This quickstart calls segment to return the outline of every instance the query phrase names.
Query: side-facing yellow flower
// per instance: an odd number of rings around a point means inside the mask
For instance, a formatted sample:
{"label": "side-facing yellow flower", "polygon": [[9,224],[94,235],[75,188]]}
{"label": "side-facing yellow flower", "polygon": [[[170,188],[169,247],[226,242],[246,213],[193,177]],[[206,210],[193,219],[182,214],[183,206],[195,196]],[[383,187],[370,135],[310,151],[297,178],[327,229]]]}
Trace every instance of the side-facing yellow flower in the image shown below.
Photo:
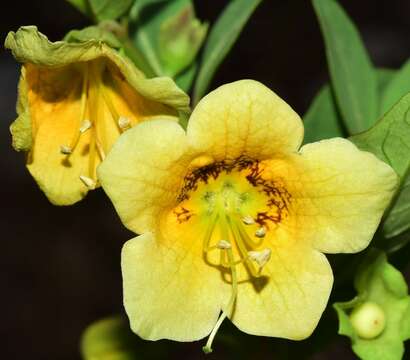
{"label": "side-facing yellow flower", "polygon": [[98,170],[102,185],[114,204],[124,224],[140,236],[126,243],[122,255],[125,307],[130,319],[132,329],[143,338],[153,340],[163,338],[185,341],[197,340],[211,333],[206,349],[208,350],[217,329],[226,315],[241,330],[251,334],[296,339],[308,338],[316,326],[328,300],[333,281],[332,272],[324,253],[350,253],[360,251],[368,245],[397,186],[397,176],[391,168],[371,154],[359,150],[348,140],[337,138],[306,145],[299,149],[303,136],[303,125],[297,114],[282,100],[262,84],[248,79],[220,87],[204,98],[193,111],[186,133],[179,125],[165,120],[141,124],[122,135]]}
{"label": "side-facing yellow flower", "polygon": [[98,185],[96,177],[96,168],[121,133],[139,122],[165,116],[169,116],[176,120],[177,111],[188,111],[189,97],[179,89],[170,78],[158,78],[148,79],[127,59],[100,41],[94,40],[74,44],[61,41],[52,43],[32,25],[18,29],[17,33],[9,32],[4,45],[11,50],[15,58],[23,64],[19,87],[19,95],[17,107],[18,117],[11,127],[13,138],[13,146],[18,150],[28,151],[27,166],[30,172],[51,202],[60,205],[68,205],[82,199],[90,189],[94,189]]}

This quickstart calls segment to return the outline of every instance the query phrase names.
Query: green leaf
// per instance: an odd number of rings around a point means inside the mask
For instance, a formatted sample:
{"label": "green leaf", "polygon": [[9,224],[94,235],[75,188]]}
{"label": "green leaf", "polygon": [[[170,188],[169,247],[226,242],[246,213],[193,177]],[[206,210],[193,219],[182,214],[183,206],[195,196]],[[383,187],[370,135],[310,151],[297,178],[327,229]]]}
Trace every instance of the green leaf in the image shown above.
{"label": "green leaf", "polygon": [[378,98],[376,73],[373,67],[355,26],[341,7],[335,0],[313,0],[313,4],[321,26],[322,33],[324,38],[329,69],[336,100],[342,116],[349,133],[355,134],[368,129],[376,121],[378,113]]}
{"label": "green leaf", "polygon": [[324,85],[314,99],[309,109],[303,118],[305,131],[304,143],[309,143],[333,137],[344,137],[345,133],[341,125],[341,123],[331,90],[329,85]]}
{"label": "green leaf", "polygon": [[[410,307],[410,298],[405,280],[400,272],[387,262],[387,259],[384,253],[374,250],[368,254],[361,266],[355,279],[355,286],[358,296],[351,301],[343,303],[335,303],[334,306],[337,312],[339,320],[339,334],[345,335],[351,338],[353,351],[363,360],[399,360],[402,358],[404,351],[403,341],[410,339],[410,319],[409,315]],[[380,307],[385,316],[386,322],[385,328],[381,334],[370,339],[363,339],[358,335],[357,330],[352,324],[350,320],[350,316],[353,310],[366,303],[373,303]]]}
{"label": "green leaf", "polygon": [[131,8],[130,11],[129,15],[130,19],[135,20],[140,19],[142,15],[142,12],[148,7],[154,4],[160,3],[166,1],[164,0],[135,0],[134,3]]}
{"label": "green leaf", "polygon": [[231,0],[212,27],[208,38],[205,44],[204,50],[201,59],[201,63],[194,89],[194,97],[193,95],[194,104],[198,102],[208,89],[210,82],[218,67],[221,63],[232,47],[246,23],[255,9],[260,4],[261,0]]}
{"label": "green leaf", "polygon": [[[304,143],[308,143],[318,141],[323,139],[341,136],[344,137],[347,135],[345,130],[342,125],[343,124],[332,92],[328,84],[325,84],[320,90],[313,100],[308,110],[303,118],[304,122],[305,132]],[[388,83],[393,79],[395,72],[394,70],[379,68],[377,72],[379,94],[383,93]]]}
{"label": "green leaf", "polygon": [[[382,97],[387,87],[390,82],[394,77],[397,71],[392,69],[384,68],[379,68],[377,69],[378,87],[378,92],[380,97]],[[382,115],[385,114],[380,111],[379,110],[379,115]]]}
{"label": "green leaf", "polygon": [[181,89],[187,93],[188,93],[190,89],[195,78],[196,73],[198,66],[198,64],[195,60],[191,65],[175,78],[176,83]]}
{"label": "green leaf", "polygon": [[383,233],[386,238],[390,238],[410,229],[410,209],[409,205],[410,201],[410,180],[408,176],[410,163],[410,93],[402,98],[390,111],[386,113],[378,123],[371,129],[363,133],[350,138],[360,149],[371,152],[390,165],[397,172],[401,179],[401,186],[392,205],[383,222]]}
{"label": "green leaf", "polygon": [[87,16],[91,17],[92,15],[91,10],[89,6],[89,4],[87,0],[65,0],[68,2],[78,10]]}
{"label": "green leaf", "polygon": [[137,359],[137,347],[138,337],[132,333],[125,318],[118,316],[103,319],[96,322],[89,326],[82,335],[81,346],[81,352],[84,360],[130,360]]}
{"label": "green leaf", "polygon": [[350,138],[360,149],[374,153],[377,157],[390,165],[398,173],[402,180],[406,177],[410,162],[410,158],[409,154],[410,150],[410,93],[406,95],[370,129],[368,131],[355,135]]}
{"label": "green leaf", "polygon": [[410,60],[408,60],[397,72],[393,78],[389,83],[386,88],[383,94],[381,101],[381,113],[384,113],[388,110],[403,96],[410,91]]}
{"label": "green leaf", "polygon": [[125,14],[132,4],[133,0],[88,0],[90,7],[91,11],[93,14],[96,20],[100,21],[105,20],[114,20]]}
{"label": "green leaf", "polygon": [[205,38],[208,26],[207,24],[202,24],[199,20],[195,18],[195,14],[193,6],[189,3],[175,14],[171,17],[167,19],[161,24],[159,34],[159,52],[164,69],[166,74],[173,77],[189,66],[195,58]]}
{"label": "green leaf", "polygon": [[[387,215],[383,223],[383,233],[386,238],[391,238],[401,234],[410,229],[410,176],[407,176],[404,181],[397,195],[393,205]],[[394,247],[396,251],[400,248],[395,243],[388,246],[393,248]],[[402,244],[404,245],[408,242],[407,241]]]}

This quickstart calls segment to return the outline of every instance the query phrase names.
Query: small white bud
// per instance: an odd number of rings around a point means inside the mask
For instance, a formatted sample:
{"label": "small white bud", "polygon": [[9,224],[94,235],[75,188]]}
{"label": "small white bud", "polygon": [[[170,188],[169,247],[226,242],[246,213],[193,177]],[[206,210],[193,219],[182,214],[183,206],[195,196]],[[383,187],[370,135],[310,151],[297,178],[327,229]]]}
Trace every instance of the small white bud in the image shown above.
{"label": "small white bud", "polygon": [[86,176],[82,175],[79,175],[80,179],[84,184],[86,186],[91,190],[95,189],[96,185],[96,182],[92,179]]}
{"label": "small white bud", "polygon": [[220,240],[217,245],[217,248],[222,249],[231,249],[231,245],[228,241],[224,240]]}
{"label": "small white bud", "polygon": [[380,335],[383,331],[385,327],[386,322],[385,315],[383,310],[380,306],[375,303],[371,302],[365,302],[354,309],[350,315],[350,321],[353,328],[356,332],[359,337],[365,339],[371,339],[375,338]]}
{"label": "small white bud", "polygon": [[251,225],[255,223],[254,219],[251,216],[247,215],[242,218],[243,223],[247,225]]}
{"label": "small white bud", "polygon": [[72,148],[69,146],[65,145],[61,145],[60,148],[60,152],[63,154],[67,155],[72,153]]}
{"label": "small white bud", "polygon": [[255,235],[255,236],[259,238],[263,238],[266,234],[266,228],[263,226],[262,226],[256,230]]}
{"label": "small white bud", "polygon": [[131,122],[128,118],[124,116],[120,116],[118,120],[118,126],[119,126],[121,130],[125,130],[129,128],[131,124]]}
{"label": "small white bud", "polygon": [[248,254],[249,258],[254,261],[261,267],[262,267],[270,260],[272,251],[268,248],[267,248],[260,251],[249,251]]}
{"label": "small white bud", "polygon": [[81,134],[85,132],[89,129],[91,128],[92,124],[90,120],[84,120],[81,125],[79,130]]}

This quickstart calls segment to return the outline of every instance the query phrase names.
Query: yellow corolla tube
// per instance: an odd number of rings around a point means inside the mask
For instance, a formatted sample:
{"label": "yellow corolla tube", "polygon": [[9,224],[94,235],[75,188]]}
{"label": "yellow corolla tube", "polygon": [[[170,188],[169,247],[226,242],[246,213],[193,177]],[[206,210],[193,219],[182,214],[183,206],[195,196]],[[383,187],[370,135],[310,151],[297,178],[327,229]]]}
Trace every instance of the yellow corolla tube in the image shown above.
{"label": "yellow corolla tube", "polygon": [[28,151],[27,166],[30,172],[51,202],[58,205],[69,205],[81,200],[89,190],[99,185],[96,175],[96,167],[103,159],[121,133],[138,123],[160,117],[176,121],[178,111],[188,112],[189,97],[169,78],[158,78],[148,79],[127,59],[100,41],[92,40],[83,43],[51,42],[33,26],[27,26],[8,34],[5,45],[23,65],[19,86],[19,94],[17,107],[18,117],[11,127],[14,149]]}
{"label": "yellow corolla tube", "polygon": [[326,306],[333,283],[332,269],[323,253],[348,253],[360,251],[368,245],[398,184],[398,177],[390,167],[370,153],[361,151],[347,139],[337,138],[302,146],[303,124],[297,114],[282,100],[264,85],[252,80],[244,80],[222,86],[203,98],[193,112],[186,132],[177,124],[163,119],[141,124],[122,135],[98,170],[102,186],[113,202],[124,224],[139,236],[125,244],[122,254],[122,267],[124,287],[124,303],[133,330],[143,338],[153,340],[164,338],[182,341],[192,341],[210,335],[205,351],[210,351],[213,338],[221,322],[227,317],[242,331],[251,334],[299,340],[308,337],[315,328]]}

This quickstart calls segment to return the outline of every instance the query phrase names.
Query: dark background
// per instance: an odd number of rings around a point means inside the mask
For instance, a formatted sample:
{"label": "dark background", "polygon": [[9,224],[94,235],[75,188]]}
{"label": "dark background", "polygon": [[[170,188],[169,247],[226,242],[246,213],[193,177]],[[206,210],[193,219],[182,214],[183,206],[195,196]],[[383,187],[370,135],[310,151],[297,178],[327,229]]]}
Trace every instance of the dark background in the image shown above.
{"label": "dark background", "polygon": [[[81,331],[91,322],[105,316],[121,312],[120,251],[122,244],[133,235],[123,228],[109,202],[101,191],[94,191],[83,201],[73,207],[55,207],[48,202],[24,168],[24,156],[13,151],[8,127],[15,117],[14,108],[19,67],[9,53],[0,50],[0,193],[1,205],[0,228],[1,232],[0,263],[1,294],[0,357],[6,359],[79,360],[78,344]],[[298,113],[303,114],[320,85],[327,80],[326,62],[319,28],[309,1],[295,0],[265,0],[255,13],[234,48],[214,79],[212,87],[241,78],[253,78],[266,84],[292,105]],[[397,68],[410,56],[410,2],[406,0],[340,0],[359,28],[373,61],[377,66]],[[9,30],[16,30],[19,26],[35,24],[52,40],[59,40],[68,30],[88,25],[88,20],[62,0],[13,1],[9,1],[3,2],[0,16],[1,42]],[[346,339],[339,339],[312,359],[354,359]],[[227,1],[204,1],[195,1],[198,17],[212,22]],[[202,358],[201,345],[169,344],[172,350],[172,357],[191,359]],[[259,358],[274,358],[275,352],[264,352],[269,339],[259,338],[252,340]],[[223,351],[209,358],[229,358],[229,354]]]}

